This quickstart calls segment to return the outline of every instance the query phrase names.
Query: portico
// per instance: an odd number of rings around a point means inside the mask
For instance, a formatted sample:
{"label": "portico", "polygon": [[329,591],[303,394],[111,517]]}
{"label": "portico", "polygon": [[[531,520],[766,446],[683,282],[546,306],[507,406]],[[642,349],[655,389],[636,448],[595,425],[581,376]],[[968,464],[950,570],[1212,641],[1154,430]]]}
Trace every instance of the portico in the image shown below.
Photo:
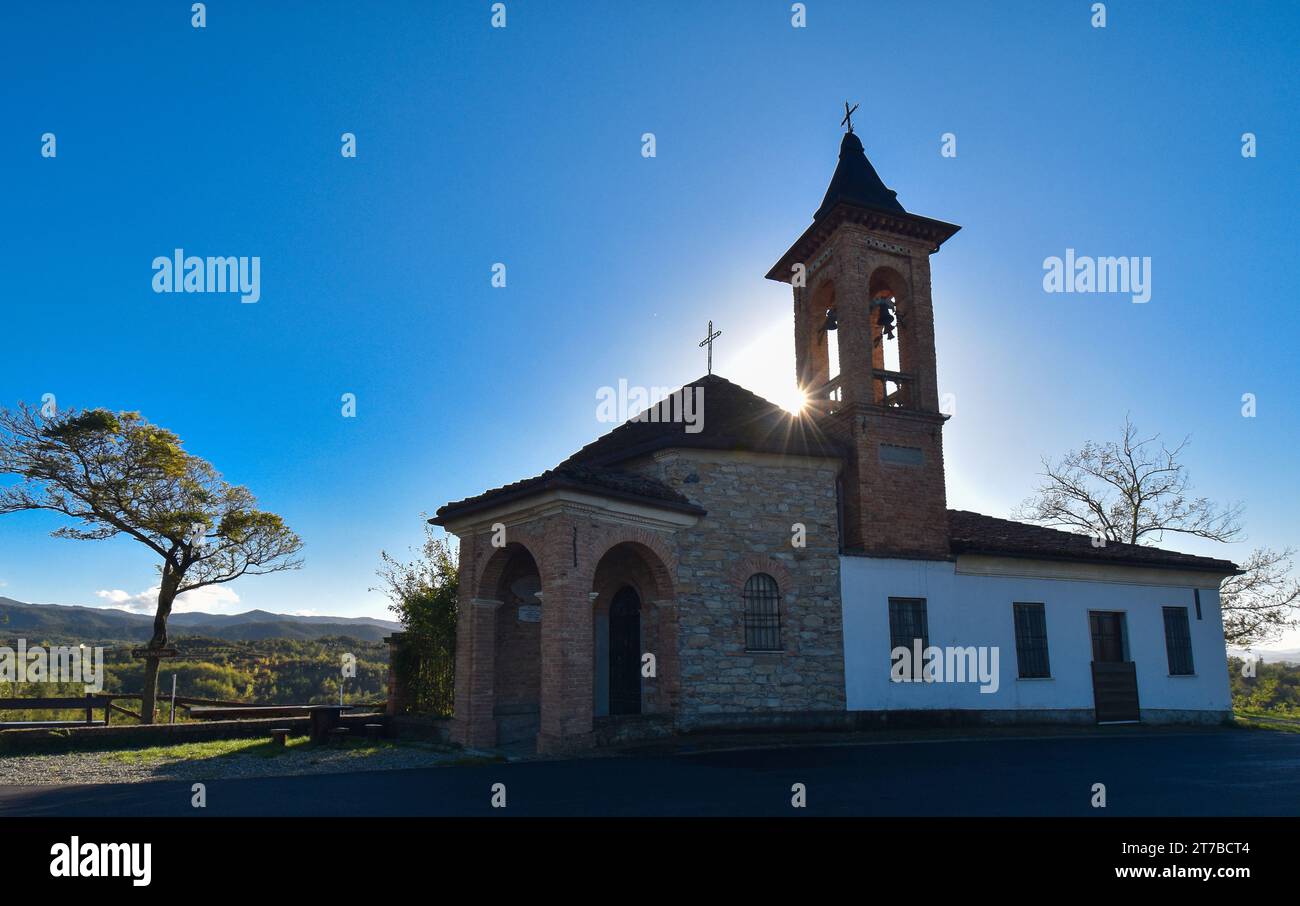
{"label": "portico", "polygon": [[545,475],[501,499],[467,501],[434,520],[459,537],[462,584],[458,631],[453,739],[469,746],[527,745],[534,740],[538,752],[565,751],[592,746],[593,718],[673,712],[679,686],[675,617],[675,532],[694,524],[704,512],[651,480],[618,473],[576,470]]}

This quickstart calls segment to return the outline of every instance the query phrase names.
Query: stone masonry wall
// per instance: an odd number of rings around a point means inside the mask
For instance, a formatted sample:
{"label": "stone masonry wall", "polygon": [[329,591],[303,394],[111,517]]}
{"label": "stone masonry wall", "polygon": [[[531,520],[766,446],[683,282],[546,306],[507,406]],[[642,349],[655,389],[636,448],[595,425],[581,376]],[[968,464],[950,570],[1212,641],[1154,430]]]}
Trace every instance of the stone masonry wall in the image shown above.
{"label": "stone masonry wall", "polygon": [[[630,466],[661,479],[709,511],[700,522],[673,535],[678,561],[676,580],[681,689],[677,712],[679,725],[690,726],[693,717],[767,711],[843,710],[845,701],[835,480],[838,462],[716,451],[669,451]],[[781,594],[782,652],[746,651],[742,593],[746,579],[755,572],[765,572],[777,579]],[[793,523],[806,526],[806,547],[792,546]]]}

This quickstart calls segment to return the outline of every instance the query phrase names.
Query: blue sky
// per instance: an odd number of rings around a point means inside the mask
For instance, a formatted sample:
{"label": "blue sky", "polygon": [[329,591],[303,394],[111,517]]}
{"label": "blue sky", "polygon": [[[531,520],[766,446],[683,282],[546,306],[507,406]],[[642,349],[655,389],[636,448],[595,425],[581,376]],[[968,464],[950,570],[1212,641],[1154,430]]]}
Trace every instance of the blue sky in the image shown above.
{"label": "blue sky", "polygon": [[[940,390],[957,398],[945,436],[950,505],[1003,516],[1032,490],[1040,457],[1115,435],[1127,411],[1143,429],[1194,438],[1186,460],[1199,493],[1246,504],[1249,541],[1227,547],[1172,538],[1166,546],[1241,559],[1254,544],[1300,544],[1295,527],[1296,365],[1297,9],[1293,3],[1109,3],[1107,28],[1091,28],[1087,2],[917,3],[808,1],[808,28],[791,28],[789,2],[590,4],[507,0],[508,28],[491,29],[489,3],[209,2],[207,28],[191,28],[187,3],[6,3],[0,11],[0,166],[8,177],[0,219],[4,272],[0,404],[55,394],[60,406],[139,409],[285,517],[306,541],[303,571],[241,581],[205,607],[383,616],[383,597],[369,591],[380,549],[401,552],[420,539],[422,511],[546,469],[611,426],[596,421],[596,391],[606,385],[674,386],[702,375],[705,321],[721,327],[714,371],[773,398],[793,385],[789,289],[762,277],[811,220],[835,165],[844,99],[861,103],[855,122],[874,165],[908,210],[964,226],[933,260]],[[0,594],[34,602],[102,604],[143,593],[155,582],[151,555],[132,541],[76,542],[48,538],[57,518],[25,513],[0,519]],[[261,302],[242,306],[234,295],[154,294],[150,261],[179,247],[198,255],[261,256]],[[1043,293],[1043,259],[1065,253],[1151,257],[1153,299]],[[1241,133],[1258,135],[1258,158],[1241,157]],[[340,395],[357,394],[357,418],[340,417]],[[341,133],[356,133],[357,158],[339,155]],[[507,288],[490,286],[492,263],[507,264]],[[1256,393],[1258,417],[1241,417],[1241,394]],[[940,156],[940,135],[957,135],[957,158]],[[44,132],[57,135],[57,158],[40,157]],[[656,134],[657,157],[641,157],[642,133]]]}

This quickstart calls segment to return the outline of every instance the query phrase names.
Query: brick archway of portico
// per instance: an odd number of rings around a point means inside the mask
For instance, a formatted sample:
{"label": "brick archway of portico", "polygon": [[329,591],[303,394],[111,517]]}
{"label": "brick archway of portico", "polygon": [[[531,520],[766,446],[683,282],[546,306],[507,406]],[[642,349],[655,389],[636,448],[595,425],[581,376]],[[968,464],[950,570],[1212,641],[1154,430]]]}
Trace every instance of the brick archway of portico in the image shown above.
{"label": "brick archway of portico", "polygon": [[[456,693],[453,739],[468,745],[491,747],[497,745],[497,675],[498,637],[502,623],[513,618],[501,587],[508,576],[512,544],[526,550],[536,563],[541,590],[536,596],[540,610],[540,708],[537,752],[576,751],[593,745],[594,650],[593,645],[594,584],[599,560],[617,545],[638,553],[644,565],[645,605],[652,607],[663,631],[657,643],[660,680],[655,691],[655,707],[667,711],[677,699],[674,530],[693,522],[676,513],[672,519],[630,519],[624,512],[604,510],[584,500],[583,505],[556,506],[532,518],[504,519],[459,532],[461,575],[475,577],[462,587],[458,631]],[[493,525],[497,526],[496,539],[506,541],[505,547],[493,546]],[[665,666],[672,672],[668,682]]]}

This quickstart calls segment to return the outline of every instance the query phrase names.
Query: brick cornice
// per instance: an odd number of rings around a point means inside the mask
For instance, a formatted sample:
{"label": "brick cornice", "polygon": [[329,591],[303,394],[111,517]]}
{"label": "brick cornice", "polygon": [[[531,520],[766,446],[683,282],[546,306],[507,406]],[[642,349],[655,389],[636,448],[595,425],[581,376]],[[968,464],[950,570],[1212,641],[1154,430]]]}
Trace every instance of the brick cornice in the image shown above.
{"label": "brick cornice", "polygon": [[938,411],[930,411],[898,407],[890,407],[859,402],[840,405],[835,411],[820,417],[825,424],[837,424],[848,420],[857,415],[866,415],[876,417],[884,416],[921,422],[942,426],[946,423],[950,416]]}
{"label": "brick cornice", "polygon": [[826,216],[810,225],[768,273],[766,278],[782,282],[791,282],[793,265],[797,262],[805,261],[823,247],[842,224],[856,225],[870,231],[895,237],[900,240],[923,243],[926,251],[932,253],[959,230],[960,226],[908,213],[888,213],[840,203]]}

